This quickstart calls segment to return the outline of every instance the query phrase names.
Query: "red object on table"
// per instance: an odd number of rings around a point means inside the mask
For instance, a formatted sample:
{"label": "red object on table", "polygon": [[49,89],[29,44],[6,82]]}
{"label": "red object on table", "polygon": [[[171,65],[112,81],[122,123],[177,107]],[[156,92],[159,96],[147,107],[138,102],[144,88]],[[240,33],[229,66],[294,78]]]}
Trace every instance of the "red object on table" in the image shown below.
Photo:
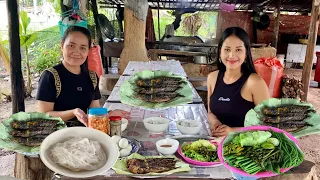
{"label": "red object on table", "polygon": [[320,83],[320,52],[316,52],[317,59],[315,71],[314,81],[318,81],[316,82]]}
{"label": "red object on table", "polygon": [[109,120],[112,121],[118,121],[122,120],[122,117],[120,116],[113,116],[109,117]]}

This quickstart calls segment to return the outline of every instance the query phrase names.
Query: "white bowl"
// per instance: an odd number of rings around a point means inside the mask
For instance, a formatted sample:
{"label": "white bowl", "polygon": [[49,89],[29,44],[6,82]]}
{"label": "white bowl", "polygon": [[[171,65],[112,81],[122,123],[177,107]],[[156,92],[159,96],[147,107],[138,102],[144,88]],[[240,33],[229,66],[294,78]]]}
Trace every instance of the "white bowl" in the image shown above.
{"label": "white bowl", "polygon": [[144,118],[143,122],[146,129],[150,132],[155,133],[159,133],[163,132],[168,129],[169,124],[170,120],[166,118],[160,117],[150,117],[145,119]]}
{"label": "white bowl", "polygon": [[124,131],[126,129],[128,124],[128,120],[124,118],[122,118],[121,131]]}
{"label": "white bowl", "polygon": [[[202,125],[202,123],[196,120],[178,120],[176,123],[176,125],[179,131],[183,134],[190,135],[194,135],[199,133],[201,129]],[[190,127],[185,124],[188,124],[192,127]]]}
{"label": "white bowl", "polygon": [[[71,127],[56,131],[45,138],[40,147],[40,157],[43,163],[50,169],[55,172],[63,175],[68,177],[79,178],[83,178],[95,176],[109,170],[116,162],[119,156],[118,145],[112,140],[110,136],[106,134],[101,131],[91,128],[83,127]],[[50,155],[50,148],[55,144],[64,142],[73,137],[81,137],[96,141],[100,143],[105,152],[107,156],[107,160],[104,166],[96,170],[75,172],[61,166],[53,162]]]}
{"label": "white bowl", "polygon": [[[177,140],[173,139],[163,139],[161,140],[160,140],[156,142],[156,146],[158,151],[159,152],[164,155],[173,155],[177,150],[179,146],[179,142]],[[160,147],[163,145],[171,145],[171,147]]]}

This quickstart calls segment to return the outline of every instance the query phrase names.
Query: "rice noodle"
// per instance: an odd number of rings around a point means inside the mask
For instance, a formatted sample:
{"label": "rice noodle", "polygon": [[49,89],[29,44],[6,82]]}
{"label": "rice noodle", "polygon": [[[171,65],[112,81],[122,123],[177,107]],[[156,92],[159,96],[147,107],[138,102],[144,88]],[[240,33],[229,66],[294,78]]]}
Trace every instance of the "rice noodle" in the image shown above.
{"label": "rice noodle", "polygon": [[53,162],[58,164],[73,171],[91,170],[95,170],[102,167],[106,162],[106,154],[100,144],[96,141],[90,140],[86,138],[80,138],[76,137],[66,141],[62,143],[58,143],[52,147],[50,151]]}

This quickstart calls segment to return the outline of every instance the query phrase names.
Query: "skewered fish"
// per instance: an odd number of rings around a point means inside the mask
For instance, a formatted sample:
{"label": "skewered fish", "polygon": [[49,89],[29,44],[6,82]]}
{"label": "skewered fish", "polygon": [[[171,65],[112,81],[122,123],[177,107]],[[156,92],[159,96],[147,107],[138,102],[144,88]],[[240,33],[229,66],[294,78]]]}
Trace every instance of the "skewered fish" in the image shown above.
{"label": "skewered fish", "polygon": [[141,79],[136,81],[136,84],[141,87],[162,87],[172,85],[178,85],[185,82],[180,78],[170,77],[157,77],[159,78],[147,79]]}
{"label": "skewered fish", "polygon": [[267,107],[262,109],[263,114],[267,115],[268,116],[275,116],[288,113],[297,113],[304,114],[310,110],[310,108],[309,106],[297,105],[282,105],[284,106],[274,107]]}
{"label": "skewered fish", "polygon": [[19,143],[23,144],[27,146],[40,146],[42,142],[47,136],[48,135],[36,135],[38,136],[26,137],[17,137],[19,136],[13,137],[13,140]]}
{"label": "skewered fish", "polygon": [[262,119],[264,122],[273,123],[279,123],[287,121],[302,121],[308,117],[308,115],[306,114],[302,114],[288,113],[288,115],[286,116],[268,116],[262,117]]}
{"label": "skewered fish", "polygon": [[161,87],[154,88],[152,87],[140,88],[136,91],[139,93],[144,94],[152,94],[164,92],[173,92],[180,88],[179,85],[172,85],[171,86]]}
{"label": "skewered fish", "polygon": [[171,100],[176,97],[180,96],[182,96],[175,92],[164,92],[166,93],[150,94],[138,94],[138,98],[139,98],[144,101],[149,102],[167,102]]}
{"label": "skewered fish", "polygon": [[35,119],[33,120],[25,121],[21,121],[13,120],[11,124],[11,127],[15,129],[30,129],[38,127],[52,127],[56,126],[59,122],[58,120],[39,120]]}
{"label": "skewered fish", "polygon": [[144,160],[138,159],[129,159],[127,162],[127,167],[129,171],[135,174],[157,173],[159,173],[169,171],[176,168],[175,166],[176,162],[177,161],[173,158],[149,158]]}
{"label": "skewered fish", "polygon": [[287,121],[287,122],[275,124],[276,123],[266,123],[264,124],[270,126],[275,127],[281,129],[282,129],[288,132],[292,132],[295,131],[300,130],[308,126],[310,126],[309,124],[303,121]]}
{"label": "skewered fish", "polygon": [[57,127],[39,127],[32,129],[22,130],[14,129],[9,132],[9,134],[13,136],[26,137],[30,137],[40,135],[48,135],[52,133],[57,130]]}

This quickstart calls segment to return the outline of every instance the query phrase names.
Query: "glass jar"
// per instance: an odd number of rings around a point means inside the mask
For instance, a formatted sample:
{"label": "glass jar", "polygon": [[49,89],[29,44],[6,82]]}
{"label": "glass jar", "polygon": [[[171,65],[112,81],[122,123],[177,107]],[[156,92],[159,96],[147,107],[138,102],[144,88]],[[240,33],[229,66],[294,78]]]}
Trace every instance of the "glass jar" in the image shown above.
{"label": "glass jar", "polygon": [[115,135],[121,136],[121,132],[122,134],[121,130],[122,118],[121,116],[111,116],[110,118],[109,116],[110,122],[110,130],[109,134],[111,137]]}
{"label": "glass jar", "polygon": [[106,108],[91,108],[89,109],[88,120],[88,127],[99,130],[108,134],[109,123],[108,119],[107,114],[108,113]]}

